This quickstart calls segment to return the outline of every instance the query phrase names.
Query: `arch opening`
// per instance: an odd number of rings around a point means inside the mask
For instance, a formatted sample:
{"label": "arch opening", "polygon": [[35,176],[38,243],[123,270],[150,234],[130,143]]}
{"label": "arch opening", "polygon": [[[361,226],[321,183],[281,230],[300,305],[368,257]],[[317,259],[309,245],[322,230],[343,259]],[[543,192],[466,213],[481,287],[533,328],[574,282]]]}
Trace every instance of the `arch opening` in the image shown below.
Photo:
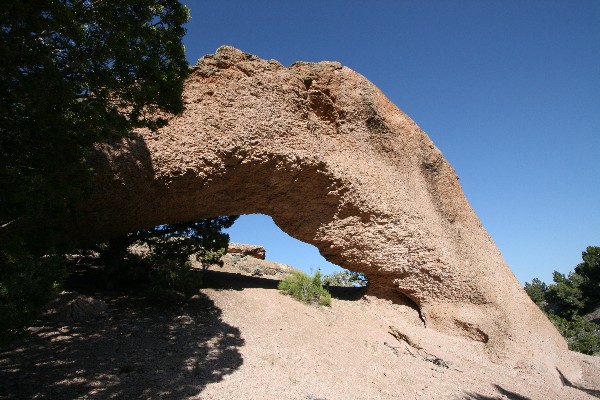
{"label": "arch opening", "polygon": [[270,216],[262,214],[246,214],[240,216],[232,226],[224,231],[229,234],[230,242],[262,246],[266,250],[265,260],[286,264],[310,274],[318,269],[325,275],[346,270],[342,267],[328,261],[321,255],[316,247],[296,239],[289,235],[278,227]]}
{"label": "arch opening", "polygon": [[[313,275],[317,270],[321,273],[323,284],[335,298],[349,300],[357,300],[363,297],[367,290],[368,276],[350,270],[327,261],[314,246],[294,238],[278,227],[270,216],[262,214],[248,214],[240,216],[230,228],[226,230],[230,237],[230,250],[236,253],[223,257],[227,264],[235,263],[247,272],[254,272],[258,275],[267,277],[290,266],[292,270],[299,270],[309,275]],[[261,262],[251,258],[252,254],[257,252],[252,246],[260,246],[259,254],[266,262],[266,268],[261,268]],[[250,258],[238,255],[246,245],[251,245],[246,251]],[[278,275],[273,278],[278,279],[284,276]],[[279,269],[277,264],[282,264],[283,268]],[[266,270],[268,274],[262,274]]]}
{"label": "arch opening", "polygon": [[[168,223],[176,223],[228,215],[268,215],[278,228],[294,239],[316,248],[316,254],[326,261],[324,270],[338,266],[346,270],[364,274],[372,284],[366,289],[373,295],[420,311],[419,297],[407,295],[394,281],[395,260],[386,258],[392,248],[371,238],[380,234],[378,211],[362,206],[351,189],[353,183],[333,173],[331,166],[323,162],[320,155],[310,154],[294,155],[286,151],[261,151],[259,146],[250,152],[235,145],[215,145],[214,156],[196,157],[197,166],[162,177],[159,165],[171,161],[150,156],[152,143],[141,136],[135,136],[119,144],[112,144],[109,152],[98,152],[95,161],[97,171],[107,171],[106,177],[114,177],[114,156],[118,156],[118,165],[124,170],[137,169],[136,174],[124,173],[102,186],[104,198],[109,200],[112,214],[122,217],[108,221],[98,208],[94,209],[91,214],[97,217],[95,235],[109,239],[124,233]],[[374,254],[381,254],[374,264]],[[186,148],[179,157],[190,157],[185,155]],[[198,172],[208,170],[210,174]]]}

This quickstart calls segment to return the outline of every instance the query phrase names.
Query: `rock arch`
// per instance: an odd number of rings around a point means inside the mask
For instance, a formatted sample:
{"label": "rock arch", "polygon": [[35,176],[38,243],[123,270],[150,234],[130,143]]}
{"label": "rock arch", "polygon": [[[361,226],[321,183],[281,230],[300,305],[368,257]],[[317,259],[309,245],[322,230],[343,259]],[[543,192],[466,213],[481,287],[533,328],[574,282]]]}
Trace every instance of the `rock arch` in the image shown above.
{"label": "rock arch", "polygon": [[513,363],[523,357],[553,369],[567,352],[564,340],[526,295],[465,198],[454,171],[425,133],[364,77],[336,62],[296,63],[287,68],[273,60],[263,60],[230,47],[221,47],[215,54],[203,57],[193,68],[185,87],[186,111],[157,133],[142,131],[121,143],[100,145],[94,155],[96,195],[85,207],[86,225],[95,229],[80,229],[81,240],[94,241],[155,224],[234,214],[261,213],[270,215],[281,228],[294,237],[317,246],[325,258],[334,263],[369,275],[372,294],[392,299],[397,295],[407,296],[419,306],[428,327],[459,334],[485,343],[486,352],[494,360]]}

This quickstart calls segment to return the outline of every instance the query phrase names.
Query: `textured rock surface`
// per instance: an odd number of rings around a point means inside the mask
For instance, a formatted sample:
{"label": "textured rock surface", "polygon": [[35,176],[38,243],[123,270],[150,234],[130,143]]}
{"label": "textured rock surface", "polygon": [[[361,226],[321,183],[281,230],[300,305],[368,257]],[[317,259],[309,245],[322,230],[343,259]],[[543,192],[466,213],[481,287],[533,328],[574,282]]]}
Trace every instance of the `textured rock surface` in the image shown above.
{"label": "textured rock surface", "polygon": [[265,60],[226,46],[197,62],[185,87],[186,112],[157,133],[143,132],[119,144],[100,146],[94,158],[99,193],[87,207],[89,229],[81,229],[81,237],[94,241],[155,224],[226,215],[253,213],[269,214],[286,233],[316,246],[330,262],[369,275],[371,294],[398,301],[413,300],[428,327],[484,342],[488,358],[520,368],[536,368],[546,373],[574,375],[563,338],[528,298],[466,200],[454,170],[424,132],[364,77],[336,62],[296,63],[287,68],[273,60]]}
{"label": "textured rock surface", "polygon": [[258,276],[263,276],[274,279],[282,279],[287,275],[297,270],[286,264],[279,263],[256,258],[251,255],[244,255],[233,253],[228,253],[221,258],[222,266],[212,266],[210,270],[238,273],[245,275]]}
{"label": "textured rock surface", "polygon": [[230,242],[228,246],[228,253],[235,254],[239,254],[244,256],[248,256],[263,260],[265,259],[265,251],[264,247],[255,245],[245,244]]}

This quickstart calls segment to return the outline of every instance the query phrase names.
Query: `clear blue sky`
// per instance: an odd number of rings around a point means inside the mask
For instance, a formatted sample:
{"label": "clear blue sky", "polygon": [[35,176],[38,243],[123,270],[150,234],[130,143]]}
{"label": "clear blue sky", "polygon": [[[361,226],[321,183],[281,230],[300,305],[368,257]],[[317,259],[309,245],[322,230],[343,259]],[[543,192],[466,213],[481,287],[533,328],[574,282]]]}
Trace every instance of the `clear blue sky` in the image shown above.
{"label": "clear blue sky", "polygon": [[[588,245],[600,245],[600,0],[542,0],[334,1],[273,1],[186,1],[192,16],[185,41],[189,63],[225,44],[288,65],[295,61],[336,60],[366,76],[425,130],[457,171],[466,196],[521,283],[537,277],[550,282],[552,270],[567,272],[580,262],[582,250]],[[319,267],[318,254],[307,255],[278,233],[267,217],[247,217],[239,220],[231,231],[232,240],[265,244],[269,258],[307,269]]]}

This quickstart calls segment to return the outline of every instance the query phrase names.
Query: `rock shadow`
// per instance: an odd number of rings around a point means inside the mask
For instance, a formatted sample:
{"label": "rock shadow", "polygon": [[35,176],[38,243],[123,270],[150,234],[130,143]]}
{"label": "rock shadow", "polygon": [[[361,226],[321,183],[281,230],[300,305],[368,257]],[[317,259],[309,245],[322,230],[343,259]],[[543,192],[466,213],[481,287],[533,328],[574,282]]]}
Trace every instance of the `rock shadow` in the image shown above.
{"label": "rock shadow", "polygon": [[590,395],[595,397],[600,398],[600,390],[587,388],[584,387],[573,383],[557,368],[558,369],[556,369],[563,385],[564,386],[570,387],[584,392]]}
{"label": "rock shadow", "polygon": [[333,298],[341,300],[356,301],[361,299],[367,294],[367,290],[366,286],[356,287],[332,286],[327,286],[327,288],[331,294]]}
{"label": "rock shadow", "polygon": [[200,294],[183,305],[166,308],[148,304],[148,300],[140,296],[128,295],[98,297],[108,303],[108,310],[95,320],[60,326],[41,322],[31,329],[30,336],[0,351],[0,398],[15,399],[63,399],[86,398],[99,399],[170,398],[179,399],[197,395],[210,383],[218,382],[241,366],[244,360],[238,349],[245,344],[239,329],[222,321],[220,309],[205,295]]}
{"label": "rock shadow", "polygon": [[280,280],[273,278],[268,278],[256,276],[250,276],[236,273],[213,270],[205,270],[203,273],[203,286],[206,287],[221,290],[236,290],[240,291],[249,288],[277,289]]}
{"label": "rock shadow", "polygon": [[[240,274],[215,270],[206,270],[203,273],[205,287],[221,290],[243,290],[249,288],[278,289],[277,288],[281,280],[276,278],[269,278],[257,276],[251,276]],[[327,290],[331,293],[332,297],[341,300],[349,300],[353,301],[361,299],[366,293],[366,287],[354,287],[326,286]]]}
{"label": "rock shadow", "polygon": [[[493,385],[499,394],[504,398],[511,400],[531,400],[531,398],[521,395],[515,392],[510,391],[498,385]],[[488,396],[490,395],[485,395],[474,393],[465,393],[465,399],[480,400],[497,400],[499,397],[496,395]]]}

